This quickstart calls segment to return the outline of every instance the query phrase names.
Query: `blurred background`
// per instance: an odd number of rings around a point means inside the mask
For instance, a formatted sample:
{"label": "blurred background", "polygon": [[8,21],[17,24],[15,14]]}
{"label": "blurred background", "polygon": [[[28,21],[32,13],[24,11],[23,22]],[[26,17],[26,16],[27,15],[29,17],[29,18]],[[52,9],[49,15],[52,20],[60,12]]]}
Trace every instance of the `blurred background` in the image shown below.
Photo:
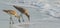
{"label": "blurred background", "polygon": [[[30,19],[31,19],[30,23],[35,23],[31,25],[28,26],[30,27],[26,26],[29,28],[60,28],[60,0],[0,0],[0,28],[9,28],[9,22],[10,18],[9,20],[10,16],[9,15],[2,11],[2,10],[6,9],[9,10],[7,9],[12,10],[16,10],[19,15],[19,11],[18,11],[11,5],[17,5],[28,9],[30,15]],[[26,16],[24,14],[23,17],[26,23],[28,21]],[[16,18],[14,16],[13,18],[14,21],[17,25],[18,22]]]}

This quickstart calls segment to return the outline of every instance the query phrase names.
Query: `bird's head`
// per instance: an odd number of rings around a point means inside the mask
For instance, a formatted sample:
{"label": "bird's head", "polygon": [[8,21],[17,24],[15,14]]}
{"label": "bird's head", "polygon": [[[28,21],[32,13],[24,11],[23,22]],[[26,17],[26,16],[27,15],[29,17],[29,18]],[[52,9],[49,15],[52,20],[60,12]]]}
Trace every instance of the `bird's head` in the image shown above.
{"label": "bird's head", "polygon": [[7,13],[8,13],[8,10],[2,10]]}

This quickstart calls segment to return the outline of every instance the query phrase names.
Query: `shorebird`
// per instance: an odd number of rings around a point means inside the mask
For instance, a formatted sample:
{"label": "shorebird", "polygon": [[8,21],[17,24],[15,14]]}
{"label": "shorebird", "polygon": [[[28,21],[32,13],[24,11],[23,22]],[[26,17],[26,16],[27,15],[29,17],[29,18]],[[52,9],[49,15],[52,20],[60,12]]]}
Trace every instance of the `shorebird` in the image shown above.
{"label": "shorebird", "polygon": [[30,20],[30,16],[28,10],[24,8],[19,6],[13,5],[14,9],[15,8],[20,12],[22,13],[20,14],[25,14],[28,18],[29,22]]}
{"label": "shorebird", "polygon": [[10,15],[10,25],[12,20],[13,25],[14,23],[12,19],[12,15],[18,18],[19,23],[20,21],[20,15],[19,17],[15,10],[2,10],[5,12]]}

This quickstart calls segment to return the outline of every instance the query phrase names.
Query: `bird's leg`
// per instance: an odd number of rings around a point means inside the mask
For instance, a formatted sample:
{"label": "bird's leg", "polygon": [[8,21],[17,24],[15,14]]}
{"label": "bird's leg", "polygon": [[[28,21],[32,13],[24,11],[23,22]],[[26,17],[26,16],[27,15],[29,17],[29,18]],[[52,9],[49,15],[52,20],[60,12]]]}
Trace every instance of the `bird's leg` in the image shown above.
{"label": "bird's leg", "polygon": [[14,24],[13,18],[12,20],[11,18],[12,24]]}
{"label": "bird's leg", "polygon": [[20,21],[21,23],[20,16],[18,20],[20,24]]}
{"label": "bird's leg", "polygon": [[27,16],[29,21],[30,21],[30,15],[27,13],[24,14]]}
{"label": "bird's leg", "polygon": [[14,24],[13,19],[12,21],[12,16],[10,14],[10,25],[11,23]]}
{"label": "bird's leg", "polygon": [[24,21],[23,16],[21,12],[20,16],[22,17],[23,23]]}
{"label": "bird's leg", "polygon": [[12,18],[10,14],[10,16],[10,25],[11,23]]}
{"label": "bird's leg", "polygon": [[12,20],[12,24],[14,24],[13,18]]}
{"label": "bird's leg", "polygon": [[10,20],[9,24],[10,24],[9,28],[12,28],[12,23],[11,25],[12,21],[12,16],[10,14]]}

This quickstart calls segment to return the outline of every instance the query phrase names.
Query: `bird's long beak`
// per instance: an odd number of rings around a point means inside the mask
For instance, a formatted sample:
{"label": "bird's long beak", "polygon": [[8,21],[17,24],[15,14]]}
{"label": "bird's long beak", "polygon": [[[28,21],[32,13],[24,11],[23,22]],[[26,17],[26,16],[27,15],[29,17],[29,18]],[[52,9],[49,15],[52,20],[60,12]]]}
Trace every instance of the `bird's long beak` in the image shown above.
{"label": "bird's long beak", "polygon": [[17,9],[22,8],[20,6],[14,5],[12,6]]}
{"label": "bird's long beak", "polygon": [[2,10],[7,13],[9,11],[6,10]]}
{"label": "bird's long beak", "polygon": [[14,4],[13,7],[16,7]]}
{"label": "bird's long beak", "polygon": [[19,6],[13,5],[13,7],[17,8]]}

